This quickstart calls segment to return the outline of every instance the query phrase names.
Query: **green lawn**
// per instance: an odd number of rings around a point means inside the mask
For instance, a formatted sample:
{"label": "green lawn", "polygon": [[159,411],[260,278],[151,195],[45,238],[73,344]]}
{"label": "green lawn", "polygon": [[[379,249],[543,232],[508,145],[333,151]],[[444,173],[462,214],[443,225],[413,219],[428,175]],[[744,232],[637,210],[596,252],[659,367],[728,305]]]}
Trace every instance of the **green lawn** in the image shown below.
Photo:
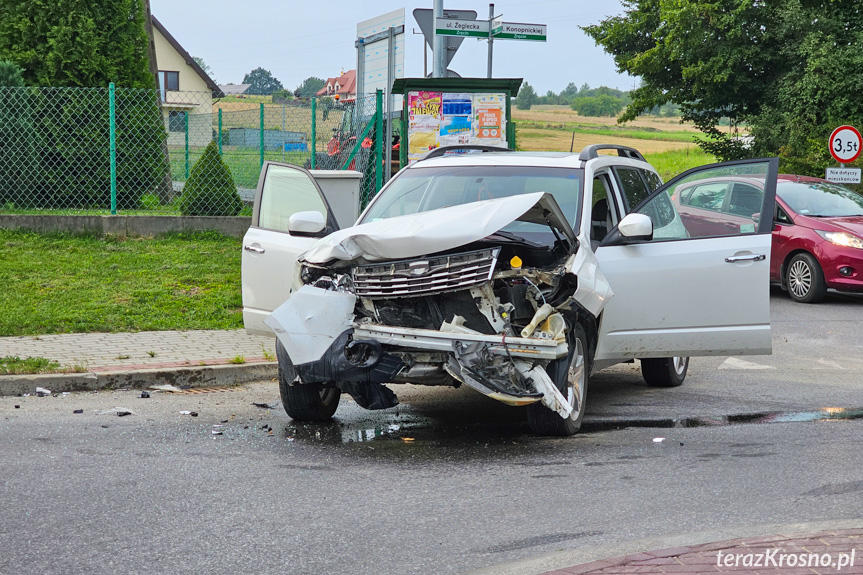
{"label": "green lawn", "polygon": [[703,151],[699,148],[686,149],[654,153],[645,153],[645,159],[657,169],[663,181],[667,181],[679,174],[689,169],[708,164],[718,162],[715,157]]}
{"label": "green lawn", "polygon": [[0,311],[0,336],[36,335],[58,333],[204,329],[235,329],[243,327],[240,279],[241,240],[210,233],[172,235],[156,238],[108,238],[81,236],[36,234],[31,232],[0,230]]}

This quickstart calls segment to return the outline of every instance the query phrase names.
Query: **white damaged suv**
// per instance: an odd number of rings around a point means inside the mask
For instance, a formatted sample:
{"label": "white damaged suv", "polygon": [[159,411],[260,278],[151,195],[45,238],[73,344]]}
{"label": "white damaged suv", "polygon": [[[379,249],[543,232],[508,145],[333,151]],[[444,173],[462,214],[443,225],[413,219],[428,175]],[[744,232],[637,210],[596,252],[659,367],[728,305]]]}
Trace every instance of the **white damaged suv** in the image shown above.
{"label": "white damaged suv", "polygon": [[[663,185],[654,168],[635,149],[611,145],[593,145],[578,154],[516,152],[476,147],[436,150],[395,175],[366,208],[355,225],[339,230],[332,210],[311,174],[297,166],[268,162],[262,170],[251,228],[244,239],[243,268],[244,322],[250,333],[276,333],[281,395],[287,413],[297,420],[322,421],[333,417],[343,391],[367,409],[389,408],[399,403],[389,385],[403,383],[468,387],[507,404],[527,407],[529,425],[536,434],[571,435],[582,425],[591,373],[607,366],[638,359],[647,384],[664,388],[682,384],[691,355],[770,354],[769,293],[770,237],[777,171],[777,159],[748,160],[698,167]],[[670,198],[678,186],[706,185],[729,174],[757,180],[765,191],[760,212],[749,223],[715,236],[700,236],[685,227]]]}

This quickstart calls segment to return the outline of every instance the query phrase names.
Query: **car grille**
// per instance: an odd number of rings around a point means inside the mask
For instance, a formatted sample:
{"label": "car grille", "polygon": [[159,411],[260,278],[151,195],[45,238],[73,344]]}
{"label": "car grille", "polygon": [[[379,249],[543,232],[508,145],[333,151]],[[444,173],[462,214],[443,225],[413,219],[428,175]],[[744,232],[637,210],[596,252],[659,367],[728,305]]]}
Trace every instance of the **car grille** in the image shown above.
{"label": "car grille", "polygon": [[393,298],[406,297],[459,290],[489,281],[494,270],[500,248],[495,248],[465,253],[353,267],[354,290],[357,296],[372,298]]}

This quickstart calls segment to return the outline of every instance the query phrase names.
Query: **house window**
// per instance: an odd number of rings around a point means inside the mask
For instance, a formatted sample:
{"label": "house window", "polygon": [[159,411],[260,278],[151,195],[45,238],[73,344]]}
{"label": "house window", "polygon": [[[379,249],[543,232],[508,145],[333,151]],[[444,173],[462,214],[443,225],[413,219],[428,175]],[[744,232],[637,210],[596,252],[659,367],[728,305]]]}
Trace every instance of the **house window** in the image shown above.
{"label": "house window", "polygon": [[179,91],[179,71],[158,71],[158,78],[160,90],[165,91]]}
{"label": "house window", "polygon": [[168,128],[170,132],[178,132],[182,133],[185,132],[186,111],[170,111],[168,115]]}

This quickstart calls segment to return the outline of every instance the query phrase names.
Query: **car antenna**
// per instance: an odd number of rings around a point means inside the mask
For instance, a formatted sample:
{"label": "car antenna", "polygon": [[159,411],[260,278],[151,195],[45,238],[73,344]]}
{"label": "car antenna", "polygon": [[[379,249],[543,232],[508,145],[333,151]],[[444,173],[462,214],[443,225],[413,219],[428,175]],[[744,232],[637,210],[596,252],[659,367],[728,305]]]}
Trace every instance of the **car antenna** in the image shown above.
{"label": "car antenna", "polygon": [[570,152],[571,153],[573,152],[574,142],[575,131],[574,133],[573,131],[571,143]]}

